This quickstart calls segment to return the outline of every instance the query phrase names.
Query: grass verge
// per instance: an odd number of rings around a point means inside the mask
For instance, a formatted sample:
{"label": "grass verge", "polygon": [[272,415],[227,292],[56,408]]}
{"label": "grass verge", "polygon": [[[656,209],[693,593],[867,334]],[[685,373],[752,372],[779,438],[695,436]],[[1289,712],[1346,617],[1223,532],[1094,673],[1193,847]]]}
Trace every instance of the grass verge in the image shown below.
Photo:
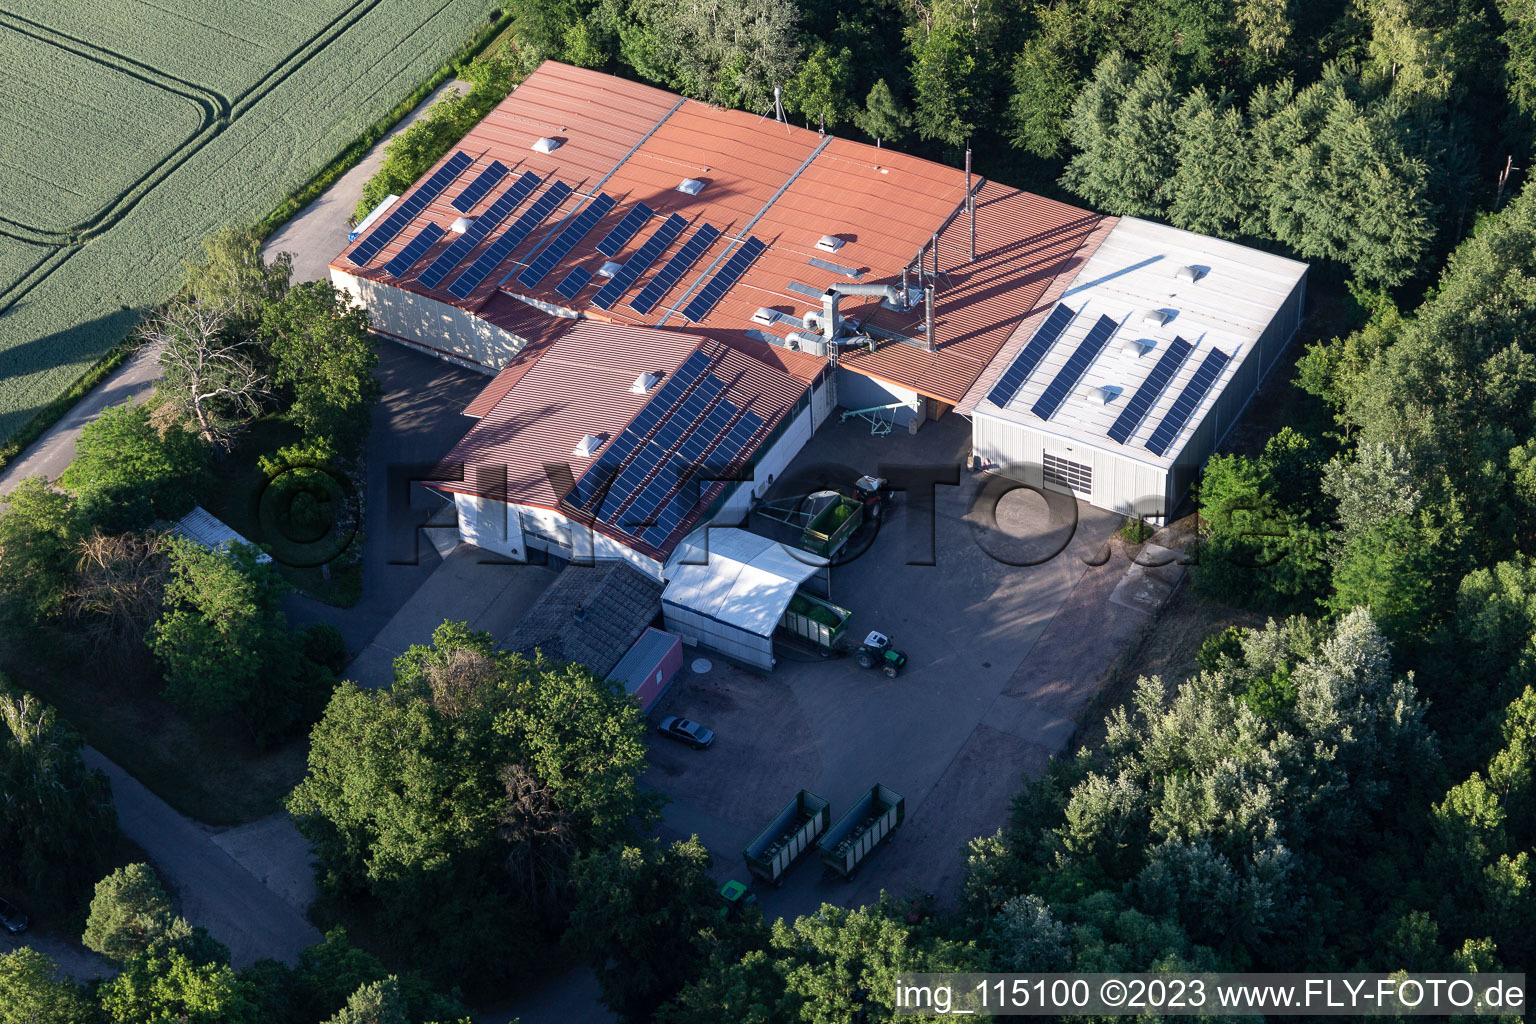
{"label": "grass verge", "polygon": [[114,348],[69,388],[46,405],[14,435],[0,445],[0,471],[4,469],[21,455],[23,451],[40,438],[82,398],[107,377],[125,363],[141,345],[136,339],[130,338]]}

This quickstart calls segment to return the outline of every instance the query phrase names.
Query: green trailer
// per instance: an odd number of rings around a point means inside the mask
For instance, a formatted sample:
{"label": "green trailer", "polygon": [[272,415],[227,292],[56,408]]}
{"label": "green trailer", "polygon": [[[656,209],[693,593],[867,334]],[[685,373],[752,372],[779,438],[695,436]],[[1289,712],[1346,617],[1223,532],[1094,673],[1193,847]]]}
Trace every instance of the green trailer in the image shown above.
{"label": "green trailer", "polygon": [[848,880],[852,879],[863,859],[904,821],[904,797],[881,784],[876,784],[826,832],[818,844],[821,859],[826,866]]}
{"label": "green trailer", "polygon": [[800,790],[772,821],[742,852],[751,874],[778,887],[784,874],[800,854],[811,847],[830,822],[829,802],[806,790]]}
{"label": "green trailer", "polygon": [[781,617],[779,628],[811,643],[827,654],[831,653],[843,636],[851,617],[850,611],[813,595],[797,592],[792,598]]}
{"label": "green trailer", "polygon": [[838,551],[859,527],[863,519],[864,507],[862,502],[834,491],[823,491],[810,495],[810,501],[825,504],[810,519],[802,535],[801,546],[807,550],[823,557],[830,557]]}

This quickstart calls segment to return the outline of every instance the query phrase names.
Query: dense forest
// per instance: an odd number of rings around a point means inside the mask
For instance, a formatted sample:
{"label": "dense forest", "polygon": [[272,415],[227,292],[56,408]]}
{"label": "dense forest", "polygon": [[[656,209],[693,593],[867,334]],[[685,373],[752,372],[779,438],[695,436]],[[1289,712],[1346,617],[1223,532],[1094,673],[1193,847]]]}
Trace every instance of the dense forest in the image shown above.
{"label": "dense forest", "polygon": [[[16,636],[54,637],[71,621],[153,654],[172,700],[215,719],[233,707],[262,706],[288,730],[313,723],[307,777],[288,803],[320,855],[323,896],[373,927],[381,962],[335,933],[291,970],[268,964],[232,973],[221,951],[169,914],[152,878],[122,868],[98,884],[86,940],[126,966],[121,980],[84,996],[35,955],[0,956],[0,979],[34,1000],[0,1021],[145,1020],[206,990],[204,1020],[435,1020],[459,1016],[455,985],[476,997],[576,960],[594,968],[606,1003],[628,1021],[780,1023],[890,1020],[893,976],[911,970],[1525,970],[1536,962],[1536,246],[1536,190],[1520,187],[1536,133],[1536,10],[1512,0],[1366,0],[1302,3],[1279,0],[875,0],[858,6],[786,0],[551,0],[517,5],[510,47],[466,71],[476,90],[400,136],[382,173],[408,183],[538,62],[550,57],[651,82],[716,104],[769,113],[777,85],[794,120],[954,162],[970,144],[983,174],[1107,212],[1151,218],[1308,259],[1317,308],[1265,401],[1283,429],[1259,445],[1214,456],[1202,474],[1192,600],[1271,615],[1262,629],[1211,629],[1188,678],[1143,678],[1097,743],[1026,781],[1003,828],[969,842],[967,879],[953,907],[932,915],[899,893],[870,906],[775,922],[721,917],[703,846],[643,839],[656,809],[634,783],[644,763],[639,716],[579,669],[501,656],[484,637],[452,624],[399,660],[391,691],[330,690],[324,638],[291,634],[268,600],[265,572],[243,562],[231,580],[183,549],[91,551],[141,522],[107,522],[119,468],[87,456],[63,493],[26,486],[0,512],[0,609]],[[0,854],[24,865],[32,886],[84,893],[114,865],[87,852],[114,832],[99,780],[80,765],[77,739],[29,696],[3,693],[0,778],[54,813],[0,806]],[[266,284],[261,260],[211,259],[202,280],[244,282],[251,351],[290,415],[335,420],[339,448],[371,394],[307,395],[301,340],[354,334],[325,294]],[[124,416],[98,429],[102,450],[137,438],[135,497],[146,520],[185,500],[207,449],[246,427],[251,410],[221,402],[201,429],[195,382],[172,377],[162,399],[187,436]],[[90,603],[106,569],[145,581],[147,607]],[[366,378],[340,342],[326,364],[342,383]],[[235,664],[251,630],[264,638],[262,665]],[[237,605],[242,632],[213,628]],[[555,698],[580,709],[570,728]]]}

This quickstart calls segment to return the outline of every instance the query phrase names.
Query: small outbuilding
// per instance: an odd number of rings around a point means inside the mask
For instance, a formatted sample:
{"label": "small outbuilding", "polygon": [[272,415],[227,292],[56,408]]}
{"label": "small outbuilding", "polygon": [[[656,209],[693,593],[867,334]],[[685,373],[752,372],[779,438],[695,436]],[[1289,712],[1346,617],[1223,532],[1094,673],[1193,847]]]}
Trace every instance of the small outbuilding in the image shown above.
{"label": "small outbuilding", "polygon": [[[209,550],[224,553],[228,551],[232,543],[256,547],[244,537],[200,506],[194,506],[192,510],[169,527],[169,533],[189,540]],[[255,560],[261,564],[269,564],[272,560],[269,554],[260,551]]]}
{"label": "small outbuilding", "polygon": [[648,712],[670,685],[683,664],[682,643],[678,636],[653,628],[648,628],[624,656],[610,674],[610,678],[624,685],[627,693],[638,701],[642,712]]}
{"label": "small outbuilding", "polygon": [[826,572],[828,561],[810,553],[789,548],[778,542],[734,527],[696,531],[680,545],[669,568],[669,582],[661,597],[665,629],[752,667],[769,670],[775,666],[773,636],[801,584]]}

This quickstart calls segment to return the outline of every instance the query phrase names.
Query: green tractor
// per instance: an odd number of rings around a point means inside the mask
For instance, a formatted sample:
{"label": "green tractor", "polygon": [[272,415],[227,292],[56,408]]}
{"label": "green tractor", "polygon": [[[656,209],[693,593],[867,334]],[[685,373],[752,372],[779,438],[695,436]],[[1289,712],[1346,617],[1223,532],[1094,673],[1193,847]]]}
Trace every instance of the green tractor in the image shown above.
{"label": "green tractor", "polygon": [[889,678],[896,678],[907,661],[907,655],[892,648],[888,637],[876,631],[871,631],[866,637],[857,654],[858,662],[862,668],[871,668],[880,667]]}
{"label": "green tractor", "polygon": [[757,903],[757,896],[747,885],[731,878],[720,888],[720,895],[724,904],[719,911],[719,917],[724,921],[740,919],[745,909]]}

